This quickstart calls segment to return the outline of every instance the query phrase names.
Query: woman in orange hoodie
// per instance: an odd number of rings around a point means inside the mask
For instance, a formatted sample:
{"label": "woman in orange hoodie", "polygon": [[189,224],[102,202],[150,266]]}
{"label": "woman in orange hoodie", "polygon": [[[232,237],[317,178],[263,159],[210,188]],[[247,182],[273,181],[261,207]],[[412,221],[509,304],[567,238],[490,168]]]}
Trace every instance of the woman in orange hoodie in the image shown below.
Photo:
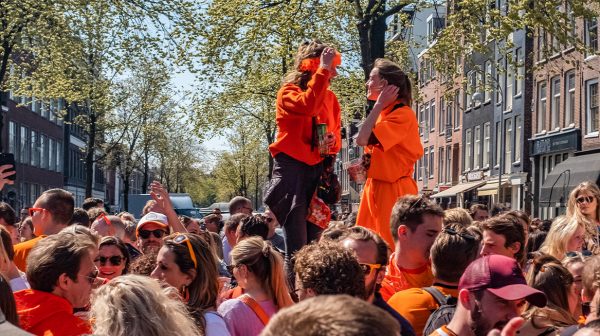
{"label": "woman in orange hoodie", "polygon": [[[296,56],[294,70],[284,78],[282,86],[277,94],[276,108],[277,140],[268,147],[274,160],[271,182],[265,194],[264,201],[274,214],[285,232],[286,262],[289,280],[293,280],[293,268],[289,261],[293,253],[320,236],[321,228],[307,221],[308,209],[312,198],[315,193],[321,173],[323,156],[334,155],[339,151],[341,142],[340,130],[341,126],[341,116],[339,103],[335,95],[329,88],[330,80],[337,75],[336,68],[341,62],[341,55],[333,49],[318,41],[311,41],[301,45]],[[318,133],[325,131],[325,140],[320,143]]]}
{"label": "woman in orange hoodie", "polygon": [[414,165],[423,154],[423,148],[420,140],[416,115],[410,106],[412,102],[411,84],[408,77],[397,64],[385,59],[377,59],[367,82],[367,98],[376,102],[360,129],[356,141],[358,145],[365,146],[365,156],[370,158],[370,163],[367,168],[367,179],[364,187],[358,212],[357,223],[362,226],[372,229],[384,238],[393,250],[394,244],[390,228],[390,221],[391,211],[397,199],[406,194],[418,194],[418,189],[416,183],[413,179]]}

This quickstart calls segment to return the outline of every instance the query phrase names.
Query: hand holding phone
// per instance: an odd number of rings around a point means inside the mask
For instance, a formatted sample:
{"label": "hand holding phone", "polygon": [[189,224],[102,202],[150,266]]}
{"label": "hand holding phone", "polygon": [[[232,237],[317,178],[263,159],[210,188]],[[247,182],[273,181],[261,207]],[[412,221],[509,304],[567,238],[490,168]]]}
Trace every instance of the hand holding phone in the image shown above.
{"label": "hand holding phone", "polygon": [[16,179],[15,162],[13,153],[0,153],[0,190],[7,184],[12,185]]}

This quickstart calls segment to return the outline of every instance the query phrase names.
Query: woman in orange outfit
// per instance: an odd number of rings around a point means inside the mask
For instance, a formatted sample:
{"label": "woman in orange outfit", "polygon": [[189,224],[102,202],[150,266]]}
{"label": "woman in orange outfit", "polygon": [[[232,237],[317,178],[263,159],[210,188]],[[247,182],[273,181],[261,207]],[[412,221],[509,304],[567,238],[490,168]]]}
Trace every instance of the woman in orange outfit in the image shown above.
{"label": "woman in orange outfit", "polygon": [[[274,160],[272,177],[264,198],[264,202],[274,214],[285,232],[286,263],[289,280],[293,286],[293,267],[290,261],[293,254],[309,242],[318,239],[321,228],[307,221],[308,209],[318,184],[322,170],[322,161],[324,156],[338,154],[341,142],[341,116],[339,103],[335,95],[329,88],[330,80],[337,75],[336,68],[341,62],[341,55],[333,49],[318,41],[313,41],[302,44],[297,52],[294,70],[284,78],[282,86],[277,95],[276,110],[277,140],[268,147]],[[319,146],[318,127],[326,128],[326,146]]]}
{"label": "woman in orange outfit", "polygon": [[357,220],[358,225],[372,229],[382,236],[393,250],[394,244],[390,228],[390,217],[393,206],[398,198],[407,194],[418,194],[418,189],[416,183],[412,177],[414,170],[414,165],[423,154],[423,148],[420,140],[416,115],[410,106],[412,102],[411,84],[408,77],[397,64],[385,59],[377,59],[367,82],[367,99],[376,101],[372,109],[360,129],[356,141],[358,145],[365,146],[365,154],[370,156],[370,164],[367,171],[367,178],[362,195]]}

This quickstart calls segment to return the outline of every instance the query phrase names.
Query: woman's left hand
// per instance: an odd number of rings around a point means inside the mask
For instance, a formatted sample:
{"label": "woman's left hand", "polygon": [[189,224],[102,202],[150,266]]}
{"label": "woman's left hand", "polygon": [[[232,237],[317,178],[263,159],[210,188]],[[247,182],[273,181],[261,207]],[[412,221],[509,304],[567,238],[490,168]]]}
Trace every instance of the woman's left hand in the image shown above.
{"label": "woman's left hand", "polygon": [[333,132],[327,132],[325,135],[325,140],[328,147],[332,147],[334,146],[336,141],[335,136]]}
{"label": "woman's left hand", "polygon": [[382,106],[382,107],[386,107],[397,99],[399,88],[393,85],[386,85],[382,90],[376,102],[376,104],[378,104]]}

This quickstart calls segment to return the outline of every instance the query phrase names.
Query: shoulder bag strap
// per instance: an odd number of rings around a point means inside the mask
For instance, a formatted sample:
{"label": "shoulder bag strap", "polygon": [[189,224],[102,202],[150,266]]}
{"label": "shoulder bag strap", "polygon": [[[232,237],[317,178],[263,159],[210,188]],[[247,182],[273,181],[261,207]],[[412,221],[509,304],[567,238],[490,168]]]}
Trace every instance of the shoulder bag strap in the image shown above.
{"label": "shoulder bag strap", "polygon": [[266,326],[270,319],[268,315],[258,303],[252,298],[248,295],[243,295],[238,298],[238,299],[248,306],[252,310],[265,326]]}
{"label": "shoulder bag strap", "polygon": [[437,288],[433,287],[424,287],[423,290],[424,290],[430,294],[435,300],[438,304],[440,306],[444,305],[446,303],[446,299],[445,297]]}

